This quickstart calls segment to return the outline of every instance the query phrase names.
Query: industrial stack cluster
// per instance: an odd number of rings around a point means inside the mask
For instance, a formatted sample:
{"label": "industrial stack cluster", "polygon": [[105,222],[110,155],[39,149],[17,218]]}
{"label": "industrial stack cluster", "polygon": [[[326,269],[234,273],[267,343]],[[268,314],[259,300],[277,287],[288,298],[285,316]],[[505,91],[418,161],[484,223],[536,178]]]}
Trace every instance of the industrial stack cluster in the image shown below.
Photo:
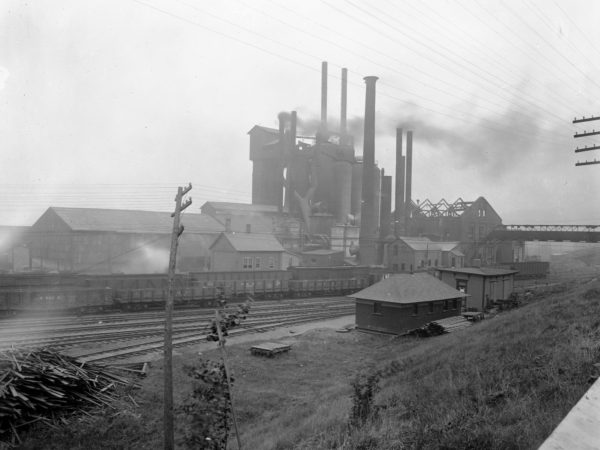
{"label": "industrial stack cluster", "polygon": [[375,162],[375,113],[377,76],[364,77],[366,85],[363,156],[356,155],[353,138],[347,131],[347,69],[342,69],[340,129],[333,131],[327,125],[327,62],[322,63],[321,116],[320,128],[314,136],[299,136],[297,132],[297,116],[295,111],[279,114],[279,129],[256,126],[250,131],[250,158],[253,163],[252,186],[252,204],[276,206],[281,214],[298,218],[302,227],[301,238],[305,240],[304,246],[331,244],[337,235],[336,230],[343,228],[344,237],[341,247],[346,254],[357,254],[361,264],[368,265],[382,264],[384,260],[384,243],[389,234],[399,236],[405,232],[407,215],[411,208],[412,132],[407,132],[407,153],[405,158],[402,147],[403,134],[401,129],[397,129],[396,162],[395,210],[392,218],[392,176],[387,175]]}

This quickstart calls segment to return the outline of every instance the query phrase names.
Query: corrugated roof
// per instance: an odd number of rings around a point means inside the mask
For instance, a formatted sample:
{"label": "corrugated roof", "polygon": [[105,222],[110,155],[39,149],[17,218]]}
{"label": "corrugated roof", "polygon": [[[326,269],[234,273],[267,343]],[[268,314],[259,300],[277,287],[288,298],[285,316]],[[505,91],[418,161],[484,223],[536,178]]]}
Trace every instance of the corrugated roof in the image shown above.
{"label": "corrugated roof", "polygon": [[438,268],[435,270],[446,271],[456,273],[460,273],[476,275],[487,276],[496,276],[514,274],[519,272],[516,270],[511,270],[492,268],[484,267],[480,268],[474,267],[466,267],[464,268]]}
{"label": "corrugated roof", "polygon": [[201,208],[205,206],[209,206],[213,208],[219,212],[243,212],[278,213],[278,207],[274,205],[252,204],[242,203],[224,202],[220,202],[208,201],[203,204]]}
{"label": "corrugated roof", "polygon": [[[173,220],[170,212],[128,210],[85,208],[50,207],[48,211],[53,211],[74,231],[104,231],[130,233],[168,234],[172,232]],[[218,233],[224,231],[224,226],[212,217],[205,214],[192,214],[186,213],[182,215],[181,222],[184,226],[186,233]],[[33,226],[34,230],[37,222]]]}
{"label": "corrugated roof", "polygon": [[223,233],[220,238],[224,238],[228,240],[236,251],[275,252],[282,252],[285,250],[279,242],[274,236],[269,234],[247,233]]}
{"label": "corrugated roof", "polygon": [[431,275],[424,273],[404,274],[395,274],[369,287],[349,296],[354,298],[405,304],[458,298],[467,296]]}

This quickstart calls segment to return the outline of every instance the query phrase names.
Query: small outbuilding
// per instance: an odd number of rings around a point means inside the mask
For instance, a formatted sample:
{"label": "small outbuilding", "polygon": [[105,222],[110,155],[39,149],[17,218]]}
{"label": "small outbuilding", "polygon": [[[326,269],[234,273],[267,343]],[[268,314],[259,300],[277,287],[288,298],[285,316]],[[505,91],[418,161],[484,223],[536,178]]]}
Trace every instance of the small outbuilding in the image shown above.
{"label": "small outbuilding", "polygon": [[356,299],[356,329],[395,334],[402,334],[436,320],[461,314],[462,304],[467,295],[454,289],[428,273],[423,272],[411,274],[394,274],[369,287],[349,296]]}
{"label": "small outbuilding", "polygon": [[465,268],[438,268],[437,273],[439,279],[450,286],[455,288],[460,291],[469,295],[465,308],[471,310],[483,311],[487,308],[495,301],[508,299],[514,289],[514,276],[519,271],[484,267],[469,267]]}

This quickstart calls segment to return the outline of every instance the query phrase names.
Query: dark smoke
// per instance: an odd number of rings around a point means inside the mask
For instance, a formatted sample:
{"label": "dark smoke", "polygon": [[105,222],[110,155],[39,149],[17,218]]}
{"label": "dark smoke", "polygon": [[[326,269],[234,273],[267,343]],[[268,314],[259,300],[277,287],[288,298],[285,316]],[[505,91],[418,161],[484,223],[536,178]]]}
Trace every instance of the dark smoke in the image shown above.
{"label": "dark smoke", "polygon": [[[388,120],[386,124],[385,135],[390,137],[397,127],[403,128],[405,137],[408,130],[413,130],[413,149],[417,158],[420,150],[418,145],[419,141],[428,143],[432,147],[445,159],[450,159],[452,166],[457,169],[476,166],[481,174],[492,180],[502,179],[510,173],[511,169],[527,163],[532,156],[541,151],[540,135],[543,130],[541,123],[535,119],[536,113],[522,114],[526,107],[516,103],[498,119],[483,118],[475,123],[466,122],[458,128],[446,128],[430,119],[418,114],[400,113],[401,119],[393,121]],[[383,131],[378,126],[378,132]]]}

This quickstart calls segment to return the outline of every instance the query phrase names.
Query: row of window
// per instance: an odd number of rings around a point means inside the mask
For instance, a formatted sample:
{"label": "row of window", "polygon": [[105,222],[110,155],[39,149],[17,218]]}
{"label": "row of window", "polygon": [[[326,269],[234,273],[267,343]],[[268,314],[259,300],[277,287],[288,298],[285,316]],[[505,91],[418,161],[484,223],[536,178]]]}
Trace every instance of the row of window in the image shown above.
{"label": "row of window", "polygon": [[[400,267],[400,271],[402,272],[406,271],[406,264],[401,262]],[[392,271],[394,272],[398,272],[398,264],[394,263],[393,265],[392,263]],[[452,257],[451,264],[452,268],[456,266],[456,258]],[[425,266],[425,261],[421,259],[419,266],[419,268],[424,268]],[[432,262],[430,258],[427,262],[427,267],[432,267]],[[435,258],[433,267],[438,267],[438,260],[436,259]],[[409,269],[412,273],[413,269],[413,266],[414,265],[410,264]]]}
{"label": "row of window", "polygon": [[[243,258],[243,263],[242,267],[244,270],[259,269],[261,268],[261,257],[256,257],[248,256]],[[275,265],[275,259],[272,255],[267,258],[267,265],[266,267],[270,269],[274,269]]]}
{"label": "row of window", "polygon": [[[443,310],[447,311],[451,309],[455,310],[458,309],[458,299],[454,299],[450,300],[444,300],[444,305]],[[378,302],[373,302],[373,314],[382,314],[382,303]],[[425,310],[418,305],[425,305],[422,303],[413,303],[413,315],[418,315],[420,310]],[[427,313],[434,313],[434,302],[427,302]]]}

